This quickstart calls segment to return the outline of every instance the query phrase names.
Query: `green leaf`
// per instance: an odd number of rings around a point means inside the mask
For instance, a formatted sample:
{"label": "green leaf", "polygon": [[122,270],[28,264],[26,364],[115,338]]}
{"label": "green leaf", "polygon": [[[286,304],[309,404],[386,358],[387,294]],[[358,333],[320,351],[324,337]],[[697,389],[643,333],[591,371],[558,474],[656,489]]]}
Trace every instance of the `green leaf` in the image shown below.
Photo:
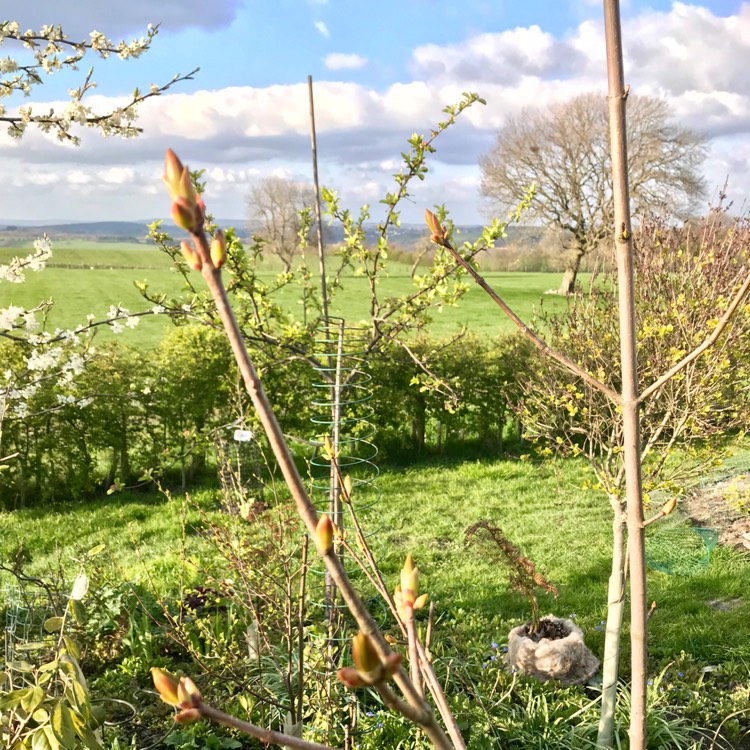
{"label": "green leaf", "polygon": [[41,729],[34,732],[32,736],[31,747],[32,750],[60,750],[61,746],[60,743],[55,736],[50,726],[46,726]]}
{"label": "green leaf", "polygon": [[9,662],[7,666],[16,671],[21,672],[27,673],[33,671],[34,667],[33,665],[25,661],[13,661]]}
{"label": "green leaf", "polygon": [[96,556],[102,552],[106,548],[106,544],[101,544],[97,545],[88,551],[86,554],[87,557],[92,557]]}
{"label": "green leaf", "polygon": [[31,714],[41,705],[45,698],[45,691],[39,686],[28,689],[21,698],[20,702],[20,706],[27,714]]}
{"label": "green leaf", "polygon": [[96,738],[93,732],[89,729],[84,727],[78,732],[81,739],[86,748],[90,750],[104,750]]}
{"label": "green leaf", "polygon": [[71,678],[80,682],[85,685],[86,683],[83,673],[77,661],[73,657],[66,653],[62,653],[59,658],[60,671]]}
{"label": "green leaf", "polygon": [[49,618],[45,621],[43,626],[46,632],[50,633],[59,631],[62,627],[64,623],[64,618],[59,616],[55,616]]}
{"label": "green leaf", "polygon": [[51,725],[55,736],[64,748],[72,748],[76,740],[76,735],[69,707],[64,702],[58,702],[54,707],[51,719]]}
{"label": "green leaf", "polygon": [[86,612],[85,608],[80,601],[72,599],[70,601],[71,608],[75,621],[80,625],[84,625],[87,619]]}
{"label": "green leaf", "polygon": [[29,688],[25,688],[12,691],[4,695],[0,696],[0,710],[3,710],[17,708],[21,703],[21,701],[29,690]]}
{"label": "green leaf", "polygon": [[80,573],[76,578],[74,582],[70,597],[71,600],[78,601],[82,600],[85,596],[89,587],[89,580],[85,573]]}
{"label": "green leaf", "polygon": [[49,645],[42,642],[28,642],[15,645],[15,650],[20,651],[32,651],[39,650],[43,649]]}
{"label": "green leaf", "polygon": [[77,643],[73,639],[68,636],[64,636],[63,640],[67,653],[75,659],[79,660],[81,655],[80,648]]}
{"label": "green leaf", "polygon": [[88,692],[85,685],[76,680],[72,680],[70,690],[73,695],[69,697],[69,701],[77,707],[81,715],[83,723],[91,718],[91,709]]}

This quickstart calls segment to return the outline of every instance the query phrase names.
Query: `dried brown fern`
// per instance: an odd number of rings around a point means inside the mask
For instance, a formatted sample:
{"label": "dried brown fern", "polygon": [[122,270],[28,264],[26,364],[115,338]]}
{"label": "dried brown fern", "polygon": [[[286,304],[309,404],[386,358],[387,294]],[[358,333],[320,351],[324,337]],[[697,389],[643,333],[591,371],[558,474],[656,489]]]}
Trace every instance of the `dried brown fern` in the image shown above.
{"label": "dried brown fern", "polygon": [[512,590],[522,594],[528,599],[531,609],[531,625],[529,629],[531,635],[539,629],[539,609],[535,589],[540,588],[556,597],[558,596],[558,589],[540,574],[531,560],[523,556],[519,548],[510,541],[503,533],[501,528],[485,520],[480,520],[468,527],[465,532],[465,545],[480,544],[500,552],[499,559],[509,567],[509,581]]}

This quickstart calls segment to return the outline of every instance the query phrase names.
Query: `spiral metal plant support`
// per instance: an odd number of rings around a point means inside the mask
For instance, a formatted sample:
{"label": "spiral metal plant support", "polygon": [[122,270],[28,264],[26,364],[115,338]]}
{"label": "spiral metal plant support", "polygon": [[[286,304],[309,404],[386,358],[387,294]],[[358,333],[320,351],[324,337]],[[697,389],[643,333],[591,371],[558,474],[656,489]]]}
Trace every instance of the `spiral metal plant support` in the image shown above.
{"label": "spiral metal plant support", "polygon": [[[312,402],[316,440],[322,443],[327,436],[337,457],[338,473],[333,463],[316,451],[310,460],[311,498],[317,511],[328,514],[338,529],[350,539],[355,533],[349,514],[343,506],[340,478],[350,476],[352,484],[352,510],[361,519],[369,546],[383,523],[377,508],[381,495],[376,484],[379,470],[375,462],[378,452],[373,440],[374,436],[371,377],[367,372],[366,354],[367,334],[360,328],[348,326],[342,318],[330,318],[316,339],[316,354],[320,364],[316,369],[318,377]],[[311,607],[322,609],[327,625],[326,632],[315,633],[320,637],[323,659],[319,668],[311,667],[312,671],[322,674],[333,669],[346,659],[351,635],[348,626],[347,607],[338,599],[335,585],[319,563],[310,570],[320,581],[319,595],[313,593]],[[363,731],[358,726],[358,706],[349,706],[347,734],[358,735]],[[374,596],[366,602],[384,626],[387,610],[378,597]],[[353,560],[348,560],[344,549],[338,549],[351,578],[358,578],[361,574]],[[336,682],[328,680],[329,689],[337,690]]]}

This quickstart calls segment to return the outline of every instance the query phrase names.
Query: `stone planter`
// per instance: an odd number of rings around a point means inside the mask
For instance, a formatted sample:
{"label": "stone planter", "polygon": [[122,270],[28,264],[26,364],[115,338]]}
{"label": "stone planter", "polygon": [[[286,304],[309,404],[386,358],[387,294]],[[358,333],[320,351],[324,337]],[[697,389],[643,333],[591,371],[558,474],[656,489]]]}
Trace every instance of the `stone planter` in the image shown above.
{"label": "stone planter", "polygon": [[584,684],[598,671],[599,661],[584,643],[583,632],[571,620],[548,616],[541,619],[539,631],[530,637],[528,632],[530,623],[514,628],[510,633],[508,639],[508,663],[522,672],[541,681],[554,680],[564,685]]}

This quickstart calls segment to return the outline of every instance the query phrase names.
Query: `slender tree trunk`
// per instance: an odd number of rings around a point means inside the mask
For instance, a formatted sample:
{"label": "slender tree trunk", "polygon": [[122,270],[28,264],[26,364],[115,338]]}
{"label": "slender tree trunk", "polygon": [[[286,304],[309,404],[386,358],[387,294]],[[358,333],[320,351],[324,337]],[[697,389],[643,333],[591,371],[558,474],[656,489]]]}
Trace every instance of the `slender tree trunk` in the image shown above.
{"label": "slender tree trunk", "polygon": [[613,522],[613,552],[611,573],[609,581],[607,618],[602,670],[602,694],[601,713],[597,739],[597,750],[607,750],[614,747],[614,722],[616,706],[621,633],[625,598],[625,517],[619,506],[619,499],[614,499],[615,515]]}
{"label": "slender tree trunk", "polygon": [[607,56],[611,159],[612,163],[616,254],[617,258],[622,382],[623,455],[625,474],[627,509],[628,551],[630,564],[631,620],[631,692],[630,750],[646,750],[646,712],[647,622],[645,556],[641,476],[638,393],[636,350],[632,234],[629,201],[625,111],[627,96],[624,79],[619,0],[604,0],[605,35]]}

